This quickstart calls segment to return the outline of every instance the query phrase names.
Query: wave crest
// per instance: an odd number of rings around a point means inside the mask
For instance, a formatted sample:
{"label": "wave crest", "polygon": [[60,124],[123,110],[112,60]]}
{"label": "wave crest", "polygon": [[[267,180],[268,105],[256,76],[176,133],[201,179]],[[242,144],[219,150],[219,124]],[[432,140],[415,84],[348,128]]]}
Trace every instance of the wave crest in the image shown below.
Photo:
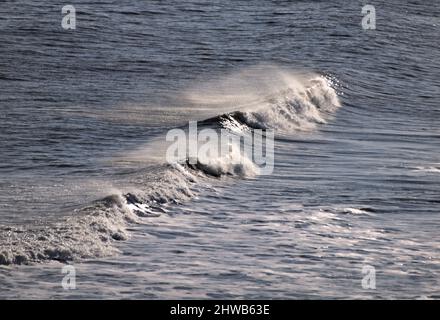
{"label": "wave crest", "polygon": [[250,128],[255,129],[268,129],[275,128],[279,131],[284,132],[289,132],[295,130],[307,130],[314,129],[317,124],[326,123],[326,119],[341,106],[336,92],[326,77],[320,76],[309,80],[307,85],[297,82],[294,87],[290,87],[269,97],[267,101],[258,106],[254,110],[248,111],[238,111],[220,116],[218,120],[224,127],[232,129],[245,125]]}

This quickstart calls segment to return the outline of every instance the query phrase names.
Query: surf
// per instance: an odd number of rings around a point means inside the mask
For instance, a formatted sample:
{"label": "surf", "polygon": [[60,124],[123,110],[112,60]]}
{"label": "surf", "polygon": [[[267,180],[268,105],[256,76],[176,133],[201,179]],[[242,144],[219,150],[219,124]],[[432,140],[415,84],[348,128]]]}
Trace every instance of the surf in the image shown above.
{"label": "surf", "polygon": [[[194,162],[190,160],[187,152],[181,162],[168,163],[165,158],[169,144],[163,135],[130,152],[115,156],[115,164],[119,161],[126,163],[134,162],[142,164],[136,173],[139,184],[135,187],[126,187],[113,194],[89,204],[77,210],[66,219],[49,225],[41,224],[12,227],[0,226],[0,265],[29,264],[52,260],[63,262],[114,255],[119,253],[116,243],[130,238],[129,225],[147,223],[152,219],[168,212],[174,206],[193,199],[198,193],[209,192],[210,179],[244,179],[256,177],[262,172],[250,156],[242,152],[240,145],[232,143],[227,156],[201,157],[197,156]],[[233,135],[248,135],[256,130],[274,130],[277,135],[293,135],[298,131],[314,130],[318,125],[325,124],[341,105],[333,81],[323,75],[309,74],[297,76],[292,72],[271,67],[264,69],[241,71],[237,74],[229,75],[218,81],[207,82],[197,89],[190,90],[181,95],[190,110],[196,120],[200,117],[198,109],[203,103],[206,117],[198,122],[200,130],[208,128],[217,132],[224,129]]]}

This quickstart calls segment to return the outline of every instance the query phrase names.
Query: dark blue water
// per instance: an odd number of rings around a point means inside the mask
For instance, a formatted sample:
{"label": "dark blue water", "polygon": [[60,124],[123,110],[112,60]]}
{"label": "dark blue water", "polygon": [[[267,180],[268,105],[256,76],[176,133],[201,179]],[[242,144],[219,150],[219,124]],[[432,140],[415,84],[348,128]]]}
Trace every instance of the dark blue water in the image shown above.
{"label": "dark blue water", "polygon": [[[76,30],[61,29],[61,9],[67,2],[19,1],[0,3],[0,265],[0,297],[44,298],[439,298],[440,156],[440,7],[437,1],[375,1],[377,30],[364,30],[361,25],[363,1],[180,1],[172,4],[161,2],[76,1]],[[276,129],[275,168],[272,175],[208,177],[199,172],[180,173],[152,160],[152,140],[165,141],[166,130],[187,124],[189,120],[202,120],[241,108],[279,90],[305,85],[304,75],[329,80],[327,89],[336,94],[341,106],[324,115],[322,123],[310,122],[306,112],[295,125],[275,112],[261,112],[266,126]],[[154,217],[140,218],[124,212],[119,199],[108,206],[99,199],[130,192],[150,204]],[[63,291],[61,267],[67,262],[77,267],[77,290]],[[373,266],[376,271],[376,289],[362,288],[363,266]],[[141,154],[143,161],[132,161]]]}

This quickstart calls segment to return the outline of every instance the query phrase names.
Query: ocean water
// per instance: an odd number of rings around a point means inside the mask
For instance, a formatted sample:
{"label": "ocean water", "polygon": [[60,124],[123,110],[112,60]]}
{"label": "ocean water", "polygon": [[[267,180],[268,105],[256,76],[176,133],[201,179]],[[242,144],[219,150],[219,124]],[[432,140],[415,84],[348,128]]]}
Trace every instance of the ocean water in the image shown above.
{"label": "ocean water", "polygon": [[[76,30],[64,30],[61,25],[63,1],[15,1],[0,2],[0,298],[110,299],[121,298],[250,298],[340,299],[357,298],[440,298],[440,58],[440,7],[438,1],[372,1],[377,14],[376,30],[364,30],[361,25],[363,1],[180,1],[176,2],[76,1]],[[166,133],[171,129],[188,126],[188,121],[198,121],[204,128],[246,131],[262,128],[275,130],[274,171],[263,175],[252,165],[238,166],[221,158],[211,166],[169,165],[164,159]],[[76,290],[65,290],[62,285],[64,266],[72,265],[76,272]],[[374,269],[375,286],[366,288],[362,283]]]}

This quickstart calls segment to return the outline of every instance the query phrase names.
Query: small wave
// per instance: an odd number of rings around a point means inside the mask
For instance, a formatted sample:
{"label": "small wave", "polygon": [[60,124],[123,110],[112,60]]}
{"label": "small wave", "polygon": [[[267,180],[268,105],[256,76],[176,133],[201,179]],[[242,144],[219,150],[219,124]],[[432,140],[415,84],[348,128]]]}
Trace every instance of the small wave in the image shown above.
{"label": "small wave", "polygon": [[427,166],[419,166],[414,168],[413,170],[418,172],[435,173],[440,173],[440,165],[439,165],[435,164],[437,165]]}
{"label": "small wave", "polygon": [[369,215],[374,212],[375,212],[375,210],[371,208],[356,208],[346,207],[348,208],[344,208],[340,211],[344,214],[363,215]]}

